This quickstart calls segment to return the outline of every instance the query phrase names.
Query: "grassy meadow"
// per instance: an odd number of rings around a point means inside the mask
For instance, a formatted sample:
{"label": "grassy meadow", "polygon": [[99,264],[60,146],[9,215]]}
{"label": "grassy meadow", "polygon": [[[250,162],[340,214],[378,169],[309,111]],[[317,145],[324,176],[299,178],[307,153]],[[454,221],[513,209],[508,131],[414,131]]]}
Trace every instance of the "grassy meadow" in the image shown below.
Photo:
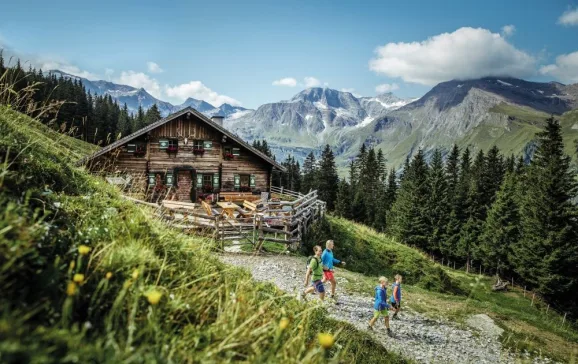
{"label": "grassy meadow", "polygon": [[152,211],[123,200],[116,189],[72,164],[81,157],[92,152],[95,147],[56,132],[4,106],[0,106],[0,288],[0,363],[66,363],[91,361],[95,363],[214,362],[236,361],[269,363],[326,362],[406,362],[349,325],[326,318],[323,310],[315,305],[304,305],[267,283],[256,283],[246,271],[224,265],[212,254],[214,242],[171,230],[152,218]]}

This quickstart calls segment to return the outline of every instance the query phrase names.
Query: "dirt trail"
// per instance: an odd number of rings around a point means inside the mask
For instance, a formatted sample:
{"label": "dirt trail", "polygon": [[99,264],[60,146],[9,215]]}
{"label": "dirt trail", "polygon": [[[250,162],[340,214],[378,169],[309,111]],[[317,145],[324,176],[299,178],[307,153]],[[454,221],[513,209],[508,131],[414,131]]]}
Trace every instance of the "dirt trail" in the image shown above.
{"label": "dirt trail", "polygon": [[[400,315],[401,319],[390,321],[394,337],[387,337],[382,319],[377,323],[371,335],[388,349],[420,363],[512,363],[518,362],[513,354],[502,349],[495,326],[490,318],[484,315],[473,316],[472,322],[484,322],[478,329],[465,329],[448,320],[432,320],[405,307]],[[275,284],[281,289],[298,297],[303,284],[305,269],[305,259],[289,256],[254,256],[235,254],[228,254],[220,256],[223,262],[248,269],[257,281],[269,281]],[[367,323],[373,313],[373,298],[371,294],[361,295],[344,290],[345,279],[337,275],[338,285],[337,289],[338,305],[328,303],[324,304],[330,316],[336,319],[346,321],[363,330],[367,330]],[[536,358],[530,361],[536,363],[551,363],[549,359]],[[331,287],[327,283],[326,290]],[[308,296],[313,300],[317,297]]]}

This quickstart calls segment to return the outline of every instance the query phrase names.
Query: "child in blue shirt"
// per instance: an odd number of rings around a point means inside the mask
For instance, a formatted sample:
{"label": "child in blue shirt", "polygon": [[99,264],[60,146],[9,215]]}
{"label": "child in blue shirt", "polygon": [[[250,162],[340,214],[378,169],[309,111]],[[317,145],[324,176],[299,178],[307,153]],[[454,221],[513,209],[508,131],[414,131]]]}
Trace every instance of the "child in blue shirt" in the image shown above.
{"label": "child in blue shirt", "polygon": [[379,317],[384,317],[384,320],[388,335],[391,336],[392,335],[389,324],[389,317],[388,310],[390,306],[387,301],[387,288],[388,282],[387,278],[383,277],[383,276],[379,278],[379,285],[375,287],[375,292],[374,313],[373,318],[369,322],[369,329],[373,331],[373,326]]}

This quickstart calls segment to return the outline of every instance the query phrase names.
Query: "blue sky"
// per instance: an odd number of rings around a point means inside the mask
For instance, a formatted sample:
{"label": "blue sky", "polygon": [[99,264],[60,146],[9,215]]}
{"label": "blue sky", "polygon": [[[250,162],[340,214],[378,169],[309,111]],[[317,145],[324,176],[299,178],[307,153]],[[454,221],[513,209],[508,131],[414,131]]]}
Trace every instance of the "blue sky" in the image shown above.
{"label": "blue sky", "polygon": [[[187,96],[204,99],[215,104],[229,101],[252,109],[262,104],[290,98],[309,84],[349,90],[358,95],[371,96],[380,91],[391,90],[399,96],[421,96],[436,83],[447,79],[509,74],[535,80],[558,80],[565,83],[578,82],[578,3],[562,1],[382,1],[295,1],[291,2],[257,1],[248,2],[230,1],[177,2],[115,1],[85,2],[73,1],[14,1],[3,4],[0,26],[0,46],[38,65],[49,67],[55,66],[76,74],[144,87],[155,96],[174,103],[182,102]],[[279,86],[272,83],[286,78]]]}

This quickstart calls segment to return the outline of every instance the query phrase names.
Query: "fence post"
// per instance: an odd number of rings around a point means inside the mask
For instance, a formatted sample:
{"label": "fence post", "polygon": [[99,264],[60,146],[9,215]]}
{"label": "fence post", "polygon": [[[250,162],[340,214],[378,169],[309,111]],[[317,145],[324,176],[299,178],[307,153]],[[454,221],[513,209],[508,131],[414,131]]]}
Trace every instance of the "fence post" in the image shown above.
{"label": "fence post", "polygon": [[479,275],[483,274],[482,273],[482,267],[480,264]]}
{"label": "fence post", "polygon": [[567,313],[565,313],[563,318],[562,327],[564,325],[566,318]]}
{"label": "fence post", "polygon": [[533,306],[535,297],[535,293],[533,293],[532,299],[531,306]]}
{"label": "fence post", "polygon": [[442,256],[442,262],[441,264],[443,267],[444,263],[444,259]]}
{"label": "fence post", "polygon": [[512,276],[512,287],[514,287],[514,279]]}

